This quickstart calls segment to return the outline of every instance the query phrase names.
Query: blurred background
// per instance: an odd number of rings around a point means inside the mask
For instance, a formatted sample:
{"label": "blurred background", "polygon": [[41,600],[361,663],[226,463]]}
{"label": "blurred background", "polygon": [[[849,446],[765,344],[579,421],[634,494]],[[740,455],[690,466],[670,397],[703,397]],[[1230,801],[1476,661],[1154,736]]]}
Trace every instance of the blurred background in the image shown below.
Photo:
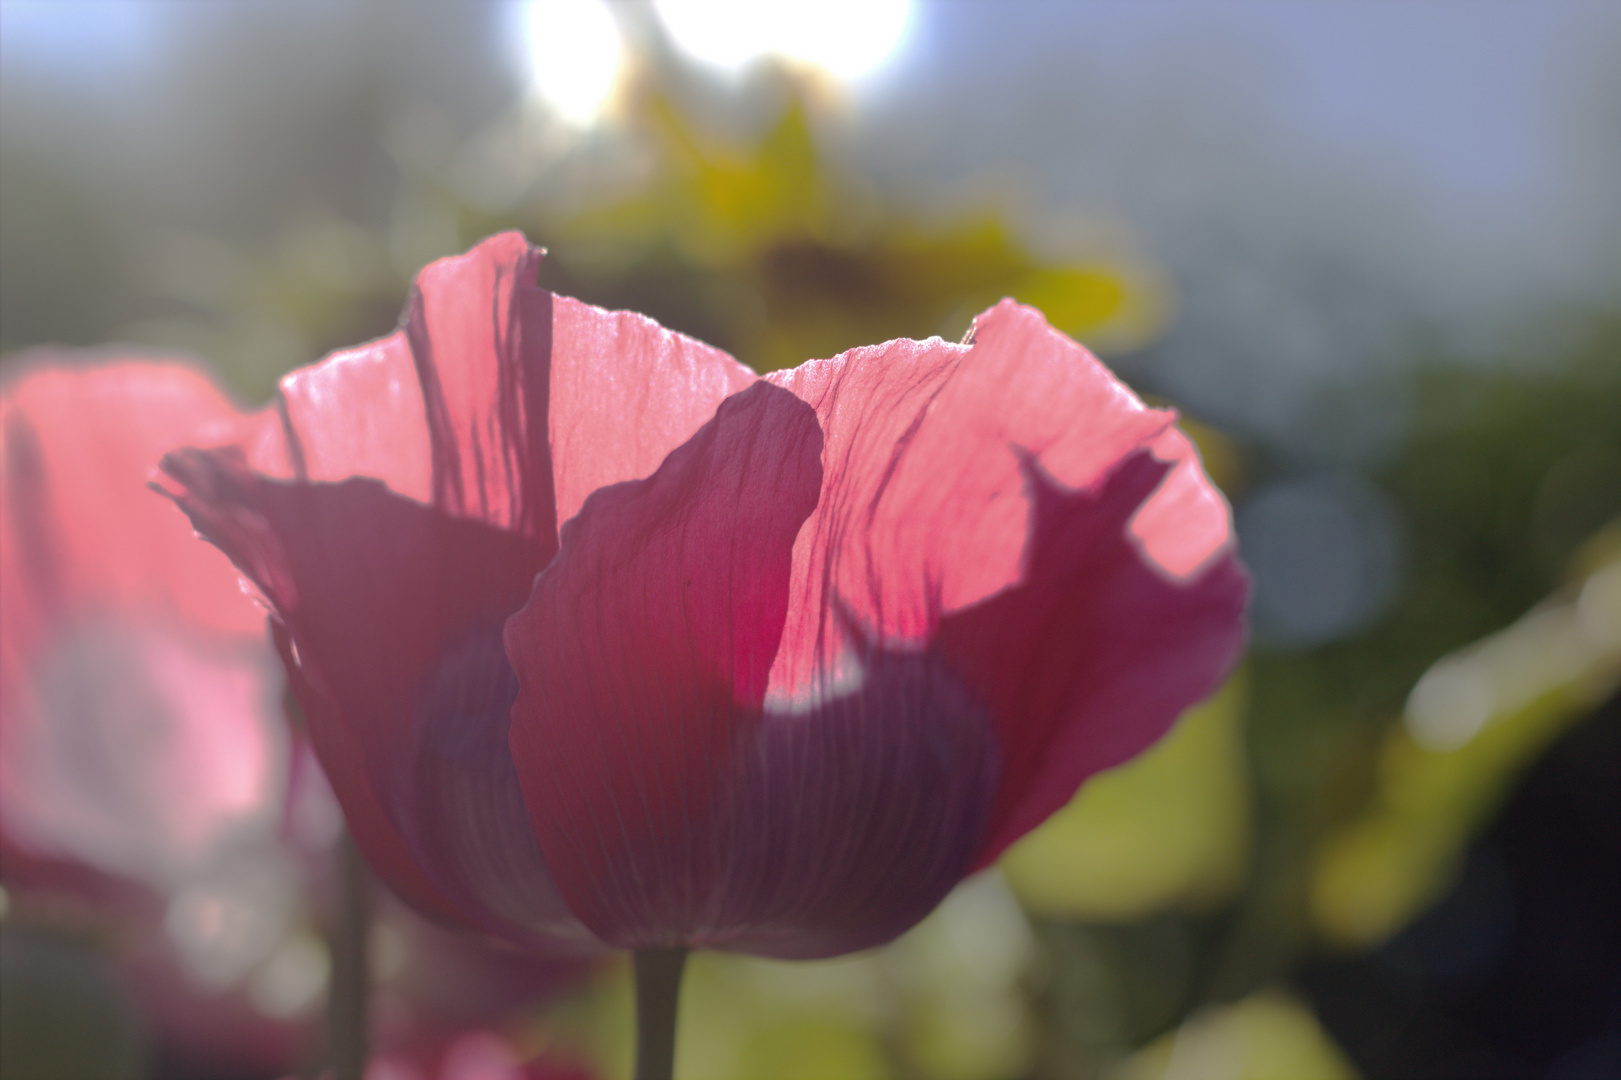
{"label": "blurred background", "polygon": [[[974,314],[1005,294],[1039,306],[1150,399],[1178,407],[1230,501],[1255,582],[1253,649],[1233,681],[1150,754],[1089,784],[1076,801],[894,946],[838,961],[792,965],[713,955],[695,957],[685,995],[678,1076],[1014,1079],[1621,1076],[1621,352],[1621,8],[1607,1],[834,2],[232,3],[0,2],[0,380],[31,345],[121,343],[205,360],[245,406],[262,403],[284,371],[392,329],[415,270],[503,228],[548,247],[541,283],[599,305],[637,309],[766,371],[896,336],[959,338]],[[9,880],[1,894],[4,1076],[92,1075],[315,1076],[319,1039],[292,1037],[281,1057],[188,1056],[94,920],[57,893],[28,901]],[[477,1013],[504,1051],[445,1053],[442,1073],[544,1054],[565,1076],[629,1074],[627,973],[609,965],[540,978],[546,990]],[[278,1023],[316,1026],[330,962],[306,933],[303,992],[271,999]],[[433,969],[429,931],[402,920],[383,954]],[[203,989],[244,987],[284,952],[265,955]]]}

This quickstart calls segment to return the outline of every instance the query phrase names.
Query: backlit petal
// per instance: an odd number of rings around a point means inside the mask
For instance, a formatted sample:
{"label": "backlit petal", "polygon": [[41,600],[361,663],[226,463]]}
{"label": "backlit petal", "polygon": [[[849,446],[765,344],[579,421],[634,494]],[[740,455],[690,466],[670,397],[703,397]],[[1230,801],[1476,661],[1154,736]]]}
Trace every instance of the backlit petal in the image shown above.
{"label": "backlit petal", "polygon": [[722,400],[753,383],[759,377],[720,350],[668,330],[638,313],[605,311],[566,297],[556,297],[551,372],[551,443],[559,524],[573,518],[591,492],[609,485],[650,476],[666,457],[712,418]]}
{"label": "backlit petal", "polygon": [[818,512],[796,542],[790,610],[784,643],[772,673],[772,697],[785,703],[814,699],[838,679],[850,644],[832,613],[841,604],[868,635],[884,644],[925,642],[943,615],[982,600],[1017,582],[1031,519],[1020,455],[1031,454],[1056,481],[1073,488],[1091,483],[1129,452],[1166,432],[1175,417],[1145,407],[1083,348],[1048,326],[1038,311],[1005,301],[976,320],[973,345],[900,340],[767,376],[813,405],[826,433],[827,481]]}
{"label": "backlit petal", "polygon": [[827,434],[827,478],[821,503],[796,543],[790,609],[767,700],[780,708],[811,709],[861,681],[861,648],[939,650],[998,731],[1004,769],[980,865],[1068,800],[1084,777],[1134,755],[1161,736],[1181,710],[1212,690],[1241,647],[1247,584],[1232,555],[1230,514],[1169,412],[1148,409],[1092,356],[1030,309],[1005,301],[976,320],[971,344],[898,341],[768,376],[813,405]]}
{"label": "backlit petal", "polygon": [[1088,490],[1063,492],[1031,460],[1026,470],[1033,499],[1031,542],[1020,584],[980,604],[942,619],[934,647],[996,719],[1004,760],[996,804],[978,866],[991,862],[1006,846],[1064,805],[1088,776],[1128,760],[1159,739],[1184,709],[1208,695],[1232,667],[1243,644],[1247,579],[1230,550],[1186,582],[1175,579],[1148,556],[1128,525],[1170,469],[1145,447]]}

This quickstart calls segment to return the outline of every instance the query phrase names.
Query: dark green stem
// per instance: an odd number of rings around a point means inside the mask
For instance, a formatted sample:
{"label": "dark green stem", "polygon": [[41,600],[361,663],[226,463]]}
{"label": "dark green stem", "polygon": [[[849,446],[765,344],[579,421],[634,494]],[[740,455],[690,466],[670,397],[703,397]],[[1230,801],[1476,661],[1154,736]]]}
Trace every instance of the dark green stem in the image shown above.
{"label": "dark green stem", "polygon": [[332,961],[328,1003],[328,1044],[333,1080],[362,1080],[368,1056],[368,1013],[370,986],[368,947],[371,909],[369,872],[350,834],[345,830],[338,843],[336,855],[339,891],[338,906],[329,943]]}
{"label": "dark green stem", "polygon": [[635,1080],[672,1080],[674,1059],[677,1010],[680,985],[687,953],[685,948],[637,950],[634,954],[636,1001],[637,1046]]}

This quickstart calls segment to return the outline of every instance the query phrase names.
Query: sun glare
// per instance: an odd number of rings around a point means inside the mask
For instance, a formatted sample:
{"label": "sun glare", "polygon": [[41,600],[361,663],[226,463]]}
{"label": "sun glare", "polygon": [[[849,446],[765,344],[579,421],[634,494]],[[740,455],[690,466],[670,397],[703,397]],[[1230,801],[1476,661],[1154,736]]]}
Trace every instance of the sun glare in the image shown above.
{"label": "sun glare", "polygon": [[876,69],[895,52],[905,36],[912,17],[910,0],[777,0],[767,3],[756,0],[654,0],[655,11],[678,48],[696,60],[734,74],[766,55],[773,55],[819,67],[840,80],[856,79]]}
{"label": "sun glare", "polygon": [[623,49],[618,28],[604,0],[527,0],[519,6],[523,40],[529,60],[534,89],[565,121],[583,127],[593,123],[612,96],[623,64]]}

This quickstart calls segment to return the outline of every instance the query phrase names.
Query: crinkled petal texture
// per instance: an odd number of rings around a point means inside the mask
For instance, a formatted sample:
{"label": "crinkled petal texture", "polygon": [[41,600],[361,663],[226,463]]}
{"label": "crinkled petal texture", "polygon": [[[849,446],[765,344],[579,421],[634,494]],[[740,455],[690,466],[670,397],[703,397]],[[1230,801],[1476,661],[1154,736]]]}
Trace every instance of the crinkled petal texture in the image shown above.
{"label": "crinkled petal texture", "polygon": [[622,948],[690,944],[790,957],[830,956],[886,941],[918,920],[959,880],[1067,801],[1085,777],[1141,752],[1225,675],[1242,644],[1247,580],[1233,553],[1228,513],[1169,414],[1145,408],[1094,359],[1031,310],[1007,302],[980,317],[972,345],[899,341],[777,374],[733,398],[650,478],[598,491],[563,530],[561,550],[505,633],[519,683],[511,730],[520,782],[542,850],[570,907],[596,935]]}
{"label": "crinkled petal texture", "polygon": [[277,400],[222,450],[179,452],[164,461],[170,490],[204,536],[223,548],[272,604],[278,640],[317,748],[359,842],[378,872],[421,910],[519,942],[546,945],[588,937],[559,895],[523,803],[506,730],[516,682],[500,641],[503,622],[527,598],[534,576],[557,553],[557,527],[598,487],[645,476],[755,376],[726,355],[630,314],[604,312],[534,287],[540,254],[515,233],[493,237],[463,256],[439,261],[422,272],[396,333],[287,376]]}
{"label": "crinkled petal texture", "polygon": [[262,608],[243,592],[226,558],[199,545],[184,520],[146,487],[149,474],[176,438],[209,439],[236,421],[236,409],[200,371],[180,364],[44,351],[16,361],[20,376],[0,394],[0,829],[8,848],[71,861],[166,889],[200,868],[226,839],[274,823],[286,750]]}
{"label": "crinkled petal texture", "polygon": [[1244,642],[1248,579],[1234,552],[1229,510],[1169,412],[1146,408],[1087,351],[1049,326],[1038,311],[1005,300],[976,320],[969,345],[896,341],[769,377],[815,407],[826,437],[827,478],[818,512],[796,540],[788,621],[771,676],[770,698],[793,709],[826,699],[863,680],[863,655],[875,641],[890,649],[930,651],[942,659],[994,725],[1002,759],[995,800],[974,861],[980,867],[1065,803],[1087,776],[1127,760],[1160,738],[1184,708],[1206,696],[1233,664]]}

